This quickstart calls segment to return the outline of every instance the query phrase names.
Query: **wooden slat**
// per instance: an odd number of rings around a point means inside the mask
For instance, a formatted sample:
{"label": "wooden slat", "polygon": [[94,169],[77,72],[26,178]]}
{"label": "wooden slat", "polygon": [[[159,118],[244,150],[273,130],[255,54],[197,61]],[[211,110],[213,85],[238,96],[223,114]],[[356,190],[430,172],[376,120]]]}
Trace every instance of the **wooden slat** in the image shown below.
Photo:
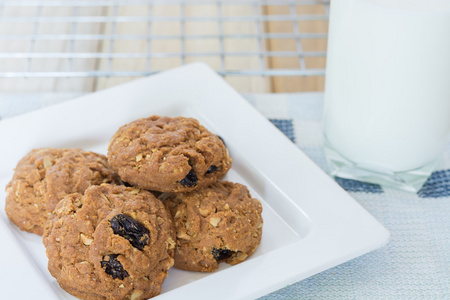
{"label": "wooden slat", "polygon": [[[323,91],[324,87],[324,76],[311,76],[309,77],[272,77],[272,92],[276,93],[293,92],[318,91]],[[267,33],[294,33],[294,26],[297,26],[299,33],[327,33],[328,21],[299,21],[294,24],[290,21],[270,21],[265,23],[265,29]],[[271,57],[269,60],[269,67],[275,69],[281,68],[285,69],[300,68],[301,64],[299,58],[287,57]],[[270,39],[267,45],[269,51],[297,51],[297,41],[294,39]],[[326,39],[301,39],[301,46],[304,51],[326,51]],[[323,5],[312,5],[310,6],[296,6],[296,14],[325,14],[325,10]],[[290,15],[290,6],[264,6],[264,13],[268,15]],[[325,68],[325,57],[307,57],[303,59],[307,68]]]}
{"label": "wooden slat", "polygon": [[[256,76],[227,76],[226,79],[234,88],[241,92],[248,93],[266,93],[271,92],[271,82],[268,77]],[[225,59],[225,66],[227,70],[252,70],[256,71],[260,70],[268,64],[266,60],[261,67],[261,59],[256,56],[238,57],[230,56]],[[248,39],[224,39],[224,48],[225,52],[257,52],[260,50],[258,38],[250,38]],[[252,22],[223,22],[223,34],[257,34],[259,23]],[[224,5],[221,12],[225,16],[250,16],[256,14],[254,6],[248,6],[238,5],[240,6]],[[262,33],[262,28],[259,29]]]}
{"label": "wooden slat", "polygon": [[[123,71],[146,71],[147,67],[147,60],[144,58],[98,58],[97,70],[102,72]],[[108,39],[100,41],[99,53],[147,53],[147,40],[121,40]],[[134,34],[139,35],[147,35],[148,31],[148,23],[143,22],[121,23],[108,23],[104,24],[102,33],[106,35]],[[148,15],[148,6],[111,6],[106,8],[105,15],[110,17],[121,16],[144,16]],[[99,90],[126,82],[135,79],[135,77],[100,77],[95,79],[95,84],[94,89]]]}
{"label": "wooden slat", "polygon": [[[85,93],[93,90],[94,78],[0,78],[0,92],[21,93],[45,93],[52,92]],[[43,72],[80,70],[95,70],[97,63],[96,59],[54,59],[35,58],[31,59],[0,59],[0,72]],[[1,40],[0,45],[0,52],[12,53],[19,52],[97,52],[99,41],[91,41],[49,40]],[[2,22],[0,26],[0,35],[24,35],[47,34],[71,34],[82,31],[87,31],[92,34],[99,34],[101,29],[100,24],[77,24],[75,28],[72,23],[42,23],[38,24],[30,23],[9,24]],[[72,16],[75,12],[73,7],[5,7],[1,15],[20,17],[51,16]],[[83,8],[83,14],[98,15],[102,13],[101,8],[95,7]]]}

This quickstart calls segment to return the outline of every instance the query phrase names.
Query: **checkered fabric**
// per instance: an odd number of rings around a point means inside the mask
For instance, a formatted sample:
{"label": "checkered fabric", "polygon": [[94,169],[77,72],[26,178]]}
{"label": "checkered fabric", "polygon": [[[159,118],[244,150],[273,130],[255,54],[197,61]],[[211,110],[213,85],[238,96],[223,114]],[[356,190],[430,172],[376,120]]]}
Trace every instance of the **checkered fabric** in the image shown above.
{"label": "checkered fabric", "polygon": [[[450,144],[437,170],[433,173],[422,189],[417,193],[406,192],[348,179],[336,178],[334,179],[391,232],[391,240],[387,246],[265,296],[260,300],[279,299],[433,299],[450,299]],[[283,94],[245,95],[249,102],[283,132],[322,169],[327,170],[322,144],[322,113],[323,93],[301,93],[299,94]]]}

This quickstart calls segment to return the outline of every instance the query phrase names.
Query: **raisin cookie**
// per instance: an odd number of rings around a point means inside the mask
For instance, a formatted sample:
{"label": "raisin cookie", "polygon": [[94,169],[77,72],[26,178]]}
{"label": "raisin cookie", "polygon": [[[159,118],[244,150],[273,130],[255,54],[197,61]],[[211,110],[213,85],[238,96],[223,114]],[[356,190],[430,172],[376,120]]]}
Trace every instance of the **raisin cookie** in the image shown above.
{"label": "raisin cookie", "polygon": [[60,201],[54,211],[54,215],[46,224],[43,239],[48,259],[48,269],[64,290],[77,297],[84,299],[148,299],[161,293],[161,286],[174,262],[175,234],[171,217],[165,209],[163,204],[148,191],[118,185],[104,184],[99,186],[93,186],[87,189],[84,194],[70,194]]}
{"label": "raisin cookie", "polygon": [[108,159],[113,169],[118,173],[122,180],[132,185],[149,190],[164,192],[183,192],[195,190],[208,185],[223,177],[231,167],[232,161],[224,144],[220,138],[210,132],[196,120],[192,118],[177,117],[175,118],[155,116],[139,119],[123,126],[115,133],[110,142],[108,149]]}
{"label": "raisin cookie", "polygon": [[19,161],[12,179],[6,187],[7,194],[5,208],[7,214],[10,220],[22,230],[41,235],[46,221],[58,202],[67,194],[76,192],[83,193],[85,189],[92,185],[97,185],[103,183],[121,183],[120,178],[109,166],[106,156],[78,149],[63,149],[43,148],[32,150]]}
{"label": "raisin cookie", "polygon": [[211,272],[217,270],[219,262],[225,262],[232,265],[242,262],[255,251],[261,241],[263,221],[261,216],[262,210],[261,203],[256,199],[252,198],[247,188],[241,184],[224,181],[218,181],[210,186],[199,190],[187,193],[167,193],[160,196],[173,217],[177,237],[175,255],[175,268],[191,271]]}

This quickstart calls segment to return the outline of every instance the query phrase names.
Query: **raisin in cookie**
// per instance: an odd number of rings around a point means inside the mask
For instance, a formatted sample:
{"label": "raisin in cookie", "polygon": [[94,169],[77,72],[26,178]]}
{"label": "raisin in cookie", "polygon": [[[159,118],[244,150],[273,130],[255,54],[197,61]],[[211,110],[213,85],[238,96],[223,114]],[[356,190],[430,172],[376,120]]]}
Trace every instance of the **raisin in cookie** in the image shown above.
{"label": "raisin in cookie", "polygon": [[92,185],[97,185],[103,183],[121,183],[119,177],[109,166],[106,156],[78,149],[63,149],[43,148],[32,150],[24,157],[18,163],[11,181],[6,188],[7,193],[5,209],[10,220],[22,230],[41,235],[46,221],[58,202],[67,194],[75,192],[83,193],[85,189]]}
{"label": "raisin in cookie", "polygon": [[48,259],[48,269],[57,280],[61,287],[74,296],[84,299],[148,299],[161,293],[161,286],[174,262],[175,234],[171,218],[161,202],[148,191],[117,185],[104,184],[99,186],[93,186],[87,189],[84,194],[70,194],[60,201],[54,211],[54,215],[46,224],[43,239]]}
{"label": "raisin in cookie", "polygon": [[196,119],[180,117],[173,118],[156,116],[139,119],[121,127],[111,139],[108,150],[108,158],[112,167],[126,183],[150,190],[165,192],[182,192],[195,190],[208,185],[223,177],[230,168],[232,161],[224,144],[221,139],[207,130]]}
{"label": "raisin in cookie", "polygon": [[252,198],[247,188],[241,184],[224,181],[218,181],[210,186],[197,191],[186,193],[167,193],[160,196],[173,217],[177,236],[175,255],[175,267],[184,270],[209,272],[214,271],[218,268],[218,264],[222,261],[233,265],[242,262],[255,251],[261,241],[263,220],[261,215],[262,209],[261,203],[256,199]]}

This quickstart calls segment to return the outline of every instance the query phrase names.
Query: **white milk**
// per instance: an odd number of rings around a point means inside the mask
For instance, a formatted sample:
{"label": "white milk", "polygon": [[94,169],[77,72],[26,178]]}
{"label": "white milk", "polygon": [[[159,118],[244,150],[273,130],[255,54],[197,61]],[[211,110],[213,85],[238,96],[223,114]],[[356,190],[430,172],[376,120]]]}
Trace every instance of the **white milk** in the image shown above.
{"label": "white milk", "polygon": [[362,166],[385,169],[395,172],[401,172],[418,168],[435,160],[444,151],[450,132],[450,0],[331,0],[330,21],[325,96],[325,134],[332,147],[345,158]]}

